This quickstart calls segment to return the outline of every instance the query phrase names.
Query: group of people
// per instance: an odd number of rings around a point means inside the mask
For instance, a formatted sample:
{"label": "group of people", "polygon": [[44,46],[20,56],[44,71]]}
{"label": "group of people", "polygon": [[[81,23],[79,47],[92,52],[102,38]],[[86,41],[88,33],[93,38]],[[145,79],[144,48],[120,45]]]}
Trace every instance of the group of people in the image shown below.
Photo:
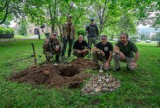
{"label": "group of people", "polygon": [[[90,25],[86,27],[86,32],[88,36],[88,42],[84,40],[82,35],[79,35],[77,40],[75,41],[74,42],[75,36],[75,29],[74,25],[72,21],[72,16],[68,16],[67,21],[64,25],[62,30],[63,32],[62,36],[62,40],[63,46],[62,46],[60,41],[58,40],[57,35],[56,33],[52,33],[50,37],[47,39],[45,41],[43,45],[43,50],[46,57],[46,60],[49,61],[53,58],[53,55],[55,55],[55,58],[56,62],[60,62],[59,58],[61,57],[62,59],[65,58],[65,54],[67,45],[67,43],[69,43],[68,48],[68,57],[72,56],[71,55],[72,50],[73,48],[73,55],[79,57],[84,57],[90,53],[92,52],[93,60],[97,66],[92,69],[98,69],[100,68],[99,61],[100,61],[104,64],[103,69],[105,70],[109,70],[112,58],[113,58],[115,66],[114,71],[118,71],[117,72],[121,70],[119,61],[123,61],[126,62],[127,66],[127,70],[131,71],[136,69],[137,65],[137,61],[139,57],[139,52],[135,44],[129,40],[128,34],[124,33],[121,34],[120,37],[119,41],[115,44],[114,49],[112,43],[108,42],[106,34],[101,36],[101,41],[97,43],[97,39],[99,34],[97,25],[95,23],[93,18],[92,17]],[[92,44],[94,44],[94,46],[92,49]]]}

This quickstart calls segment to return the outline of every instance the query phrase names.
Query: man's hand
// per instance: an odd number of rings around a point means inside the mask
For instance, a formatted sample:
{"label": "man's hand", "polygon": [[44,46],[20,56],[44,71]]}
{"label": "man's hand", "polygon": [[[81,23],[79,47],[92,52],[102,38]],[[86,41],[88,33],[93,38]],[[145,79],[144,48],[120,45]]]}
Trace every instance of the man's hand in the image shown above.
{"label": "man's hand", "polygon": [[101,50],[99,50],[103,57],[104,55],[105,57],[105,53]]}
{"label": "man's hand", "polygon": [[131,64],[131,68],[133,68],[133,69],[137,67],[136,61],[135,63],[134,60]]}
{"label": "man's hand", "polygon": [[51,40],[48,39],[44,42],[47,43]]}
{"label": "man's hand", "polygon": [[119,52],[120,56],[121,59],[124,60],[125,60],[125,55],[121,52]]}
{"label": "man's hand", "polygon": [[86,52],[86,51],[85,49],[80,52],[84,53]]}
{"label": "man's hand", "polygon": [[80,50],[76,50],[76,52],[80,54],[82,52]]}
{"label": "man's hand", "polygon": [[106,62],[104,67],[108,69],[110,65],[108,61]]}
{"label": "man's hand", "polygon": [[55,46],[55,50],[58,51],[59,50],[59,46]]}

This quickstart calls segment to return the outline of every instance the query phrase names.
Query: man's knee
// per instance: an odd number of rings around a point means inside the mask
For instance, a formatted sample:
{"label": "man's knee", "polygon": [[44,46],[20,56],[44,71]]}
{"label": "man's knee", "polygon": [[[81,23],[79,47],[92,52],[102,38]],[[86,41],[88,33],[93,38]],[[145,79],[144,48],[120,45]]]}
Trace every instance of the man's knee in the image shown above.
{"label": "man's knee", "polygon": [[45,55],[47,59],[52,59],[53,55],[51,52],[45,52]]}
{"label": "man's knee", "polygon": [[114,59],[118,58],[118,54],[114,53],[112,55],[113,60]]}
{"label": "man's knee", "polygon": [[92,52],[93,58],[94,58],[98,56],[98,55],[96,51],[94,51]]}
{"label": "man's knee", "polygon": [[78,57],[78,55],[79,55],[77,51],[73,51],[73,55]]}
{"label": "man's knee", "polygon": [[135,71],[136,70],[136,66],[129,65],[128,67],[129,71]]}

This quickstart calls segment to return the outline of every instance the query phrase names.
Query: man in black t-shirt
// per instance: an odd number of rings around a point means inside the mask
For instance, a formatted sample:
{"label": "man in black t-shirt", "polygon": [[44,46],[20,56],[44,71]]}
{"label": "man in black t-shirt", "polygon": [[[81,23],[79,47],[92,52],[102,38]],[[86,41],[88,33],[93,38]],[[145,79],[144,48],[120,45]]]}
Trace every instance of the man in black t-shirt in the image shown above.
{"label": "man in black t-shirt", "polygon": [[128,39],[128,34],[124,33],[123,32],[120,36],[120,39],[116,44],[114,48],[114,52],[113,57],[115,65],[115,70],[116,72],[120,71],[120,63],[118,62],[123,61],[127,63],[127,70],[132,71],[133,71],[137,68],[137,64],[136,64],[139,57],[139,53],[138,49],[135,44],[136,43],[134,43],[129,40]]}
{"label": "man in black t-shirt", "polygon": [[79,35],[78,40],[75,41],[73,47],[73,51],[74,49],[73,55],[77,56],[78,57],[85,57],[89,52],[89,47],[86,41],[84,39],[83,41],[83,36],[81,35]]}
{"label": "man in black t-shirt", "polygon": [[107,36],[106,35],[102,35],[101,38],[101,42],[98,43],[93,49],[93,60],[96,64],[97,66],[93,69],[98,69],[99,67],[98,60],[103,61],[104,65],[104,69],[107,70],[110,68],[110,62],[112,58],[113,46],[110,42],[107,41]]}
{"label": "man in black t-shirt", "polygon": [[91,48],[92,46],[92,42],[94,45],[95,46],[96,45],[99,33],[97,25],[95,23],[94,18],[91,18],[90,21],[91,21],[90,25],[86,27],[86,32],[88,35],[88,43]]}

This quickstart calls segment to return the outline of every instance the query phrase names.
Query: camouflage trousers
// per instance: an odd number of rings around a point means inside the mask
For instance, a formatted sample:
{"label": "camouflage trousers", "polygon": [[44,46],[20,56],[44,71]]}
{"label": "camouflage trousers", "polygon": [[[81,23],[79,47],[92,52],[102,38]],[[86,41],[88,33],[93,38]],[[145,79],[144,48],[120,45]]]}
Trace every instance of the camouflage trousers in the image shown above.
{"label": "camouflage trousers", "polygon": [[96,51],[92,52],[93,58],[93,60],[98,66],[99,62],[98,64],[99,61],[103,62],[103,66],[104,70],[109,70],[110,69],[110,65],[109,67],[105,67],[105,63],[107,62],[107,59],[103,56],[102,55],[100,52],[94,52]]}
{"label": "camouflage trousers", "polygon": [[55,58],[57,62],[59,59],[59,57],[61,53],[60,51],[55,52],[51,52],[47,51],[48,52],[44,52],[44,53],[46,57],[47,62],[48,61],[53,58],[53,55],[57,55],[56,56]]}
{"label": "camouflage trousers", "polygon": [[95,37],[88,37],[88,44],[92,49],[92,42],[94,45],[94,47],[97,43],[97,38]]}
{"label": "camouflage trousers", "polygon": [[134,71],[135,70],[135,66],[134,69],[131,65],[131,64],[134,59],[133,58],[127,57],[125,55],[125,60],[123,60],[121,59],[119,54],[113,54],[112,56],[114,60],[115,68],[120,68],[120,62],[119,64],[120,61],[125,62],[126,62],[127,66],[129,69],[129,70]]}
{"label": "camouflage trousers", "polygon": [[76,51],[72,52],[74,53],[72,54],[78,57],[84,57],[89,54],[89,50],[87,50],[83,53],[79,53]]}

